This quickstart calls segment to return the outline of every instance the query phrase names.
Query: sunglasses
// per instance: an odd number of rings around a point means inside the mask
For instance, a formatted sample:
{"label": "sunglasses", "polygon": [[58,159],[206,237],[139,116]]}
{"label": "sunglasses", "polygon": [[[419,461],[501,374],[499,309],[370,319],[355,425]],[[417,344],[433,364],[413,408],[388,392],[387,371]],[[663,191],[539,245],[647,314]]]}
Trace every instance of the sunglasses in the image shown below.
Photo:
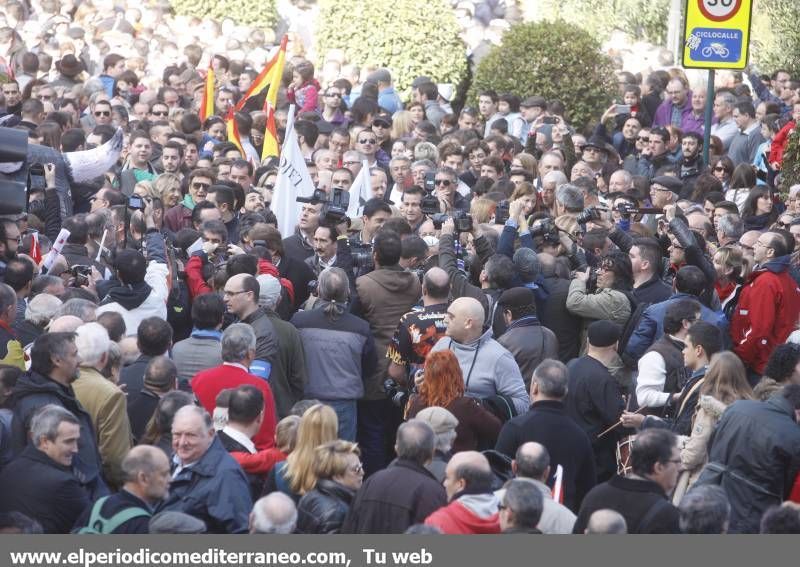
{"label": "sunglasses", "polygon": [[151,114],[155,116],[168,116],[169,112],[167,111],[153,111]]}
{"label": "sunglasses", "polygon": [[275,186],[275,184],[265,184],[264,183],[263,188],[270,190],[273,190]]}
{"label": "sunglasses", "polygon": [[445,179],[439,179],[435,180],[435,185],[439,186],[440,185],[447,187],[451,185],[453,183],[449,180]]}
{"label": "sunglasses", "polygon": [[363,144],[373,145],[377,143],[377,140],[375,139],[360,139],[359,138],[358,143]]}
{"label": "sunglasses", "polygon": [[53,99],[54,98],[53,95],[40,95],[37,97],[41,100],[48,101]]}
{"label": "sunglasses", "polygon": [[111,112],[109,111],[95,111],[94,114],[96,117],[105,116],[107,117],[111,115]]}
{"label": "sunglasses", "polygon": [[647,143],[649,143],[650,139],[645,137],[638,137],[637,140],[640,141]]}
{"label": "sunglasses", "polygon": [[210,188],[210,184],[195,182],[192,183],[192,188],[197,189],[202,189],[207,190]]}

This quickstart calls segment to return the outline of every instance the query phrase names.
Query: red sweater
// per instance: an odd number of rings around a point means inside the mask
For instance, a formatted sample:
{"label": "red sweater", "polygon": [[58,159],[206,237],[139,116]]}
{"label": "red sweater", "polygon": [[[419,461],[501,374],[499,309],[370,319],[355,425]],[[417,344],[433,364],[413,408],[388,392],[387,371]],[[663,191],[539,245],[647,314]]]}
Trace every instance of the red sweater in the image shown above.
{"label": "red sweater", "polygon": [[[198,255],[194,255],[189,258],[185,268],[187,287],[188,287],[190,299],[206,293],[210,293],[213,291],[206,281],[203,276],[202,270],[204,262],[203,257]],[[292,303],[294,302],[294,291],[292,282],[285,278],[280,277],[277,267],[270,262],[264,259],[259,259],[258,266],[258,271],[259,275],[269,275],[278,278],[283,288],[285,288]]]}
{"label": "red sweater", "polygon": [[239,464],[246,473],[260,475],[265,475],[279,462],[286,461],[287,455],[275,447],[259,451],[254,454],[243,452],[232,452],[231,455]]}
{"label": "red sweater", "polygon": [[426,518],[425,524],[437,527],[445,534],[493,534],[500,533],[499,514],[495,512],[488,515],[480,516],[457,500],[436,511]]}
{"label": "red sweater", "polygon": [[203,371],[195,375],[191,382],[191,388],[202,406],[212,415],[214,410],[216,397],[224,389],[236,388],[243,385],[253,385],[263,393],[265,403],[263,423],[258,433],[253,439],[253,443],[260,450],[274,447],[274,439],[276,424],[276,411],[273,395],[268,382],[247,372],[241,368],[227,364]]}

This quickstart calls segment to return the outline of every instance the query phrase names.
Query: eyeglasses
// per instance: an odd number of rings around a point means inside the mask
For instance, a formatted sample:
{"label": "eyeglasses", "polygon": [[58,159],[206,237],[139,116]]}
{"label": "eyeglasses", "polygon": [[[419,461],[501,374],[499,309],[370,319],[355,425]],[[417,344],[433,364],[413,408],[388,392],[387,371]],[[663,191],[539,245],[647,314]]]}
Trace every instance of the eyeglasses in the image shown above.
{"label": "eyeglasses", "polygon": [[439,185],[447,187],[451,185],[452,183],[450,180],[446,179],[436,179],[435,181],[435,185],[439,186]]}
{"label": "eyeglasses", "polygon": [[40,94],[37,98],[41,99],[39,100],[47,101],[51,100],[55,97],[52,95],[47,95]]}
{"label": "eyeglasses", "polygon": [[343,161],[343,166],[349,166],[356,165],[360,163],[359,161],[351,160],[349,161]]}
{"label": "eyeglasses", "polygon": [[359,463],[349,468],[349,470],[350,470],[356,474],[360,474],[364,472],[363,465]]}
{"label": "eyeglasses", "polygon": [[647,137],[637,137],[637,141],[646,142],[644,143],[649,143],[650,139]]}
{"label": "eyeglasses", "polygon": [[111,115],[111,112],[109,111],[95,111],[94,114],[96,117],[105,116],[107,117]]}
{"label": "eyeglasses", "polygon": [[7,237],[6,240],[8,242],[15,242],[18,244],[22,244],[22,236],[20,235],[15,238],[13,237]]}
{"label": "eyeglasses", "polygon": [[200,189],[207,190],[210,188],[210,184],[203,183],[199,182],[193,182],[192,184],[192,188],[196,189]]}
{"label": "eyeglasses", "polygon": [[152,111],[151,114],[155,116],[168,116],[169,112],[167,111]]}
{"label": "eyeglasses", "polygon": [[325,96],[329,97],[342,98],[342,95],[338,93],[326,93]]}
{"label": "eyeglasses", "polygon": [[359,138],[358,143],[362,144],[366,144],[373,145],[377,143],[377,140],[375,139],[360,139]]}
{"label": "eyeglasses", "polygon": [[240,294],[247,293],[248,293],[248,290],[233,291],[225,290],[224,289],[223,295],[227,297],[232,297]]}

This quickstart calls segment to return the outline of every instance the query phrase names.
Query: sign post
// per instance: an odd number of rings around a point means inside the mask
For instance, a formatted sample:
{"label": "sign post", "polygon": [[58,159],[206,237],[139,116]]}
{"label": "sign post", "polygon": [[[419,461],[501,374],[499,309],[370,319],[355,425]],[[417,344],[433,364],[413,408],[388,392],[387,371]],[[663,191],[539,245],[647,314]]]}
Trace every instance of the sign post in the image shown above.
{"label": "sign post", "polygon": [[742,70],[746,67],[749,54],[749,42],[753,0],[686,0],[682,64],[686,68],[709,69],[704,132],[703,160],[707,163],[710,142],[711,112],[714,96],[714,69]]}

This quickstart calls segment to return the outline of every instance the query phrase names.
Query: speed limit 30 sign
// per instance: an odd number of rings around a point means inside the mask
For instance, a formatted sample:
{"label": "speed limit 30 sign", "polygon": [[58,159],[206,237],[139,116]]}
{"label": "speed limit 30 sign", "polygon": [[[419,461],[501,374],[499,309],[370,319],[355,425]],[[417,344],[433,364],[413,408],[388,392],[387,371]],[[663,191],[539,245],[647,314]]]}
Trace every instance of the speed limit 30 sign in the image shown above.
{"label": "speed limit 30 sign", "polygon": [[747,65],[752,5],[752,0],[686,0],[683,57],[683,66],[687,68],[722,69],[742,69]]}

